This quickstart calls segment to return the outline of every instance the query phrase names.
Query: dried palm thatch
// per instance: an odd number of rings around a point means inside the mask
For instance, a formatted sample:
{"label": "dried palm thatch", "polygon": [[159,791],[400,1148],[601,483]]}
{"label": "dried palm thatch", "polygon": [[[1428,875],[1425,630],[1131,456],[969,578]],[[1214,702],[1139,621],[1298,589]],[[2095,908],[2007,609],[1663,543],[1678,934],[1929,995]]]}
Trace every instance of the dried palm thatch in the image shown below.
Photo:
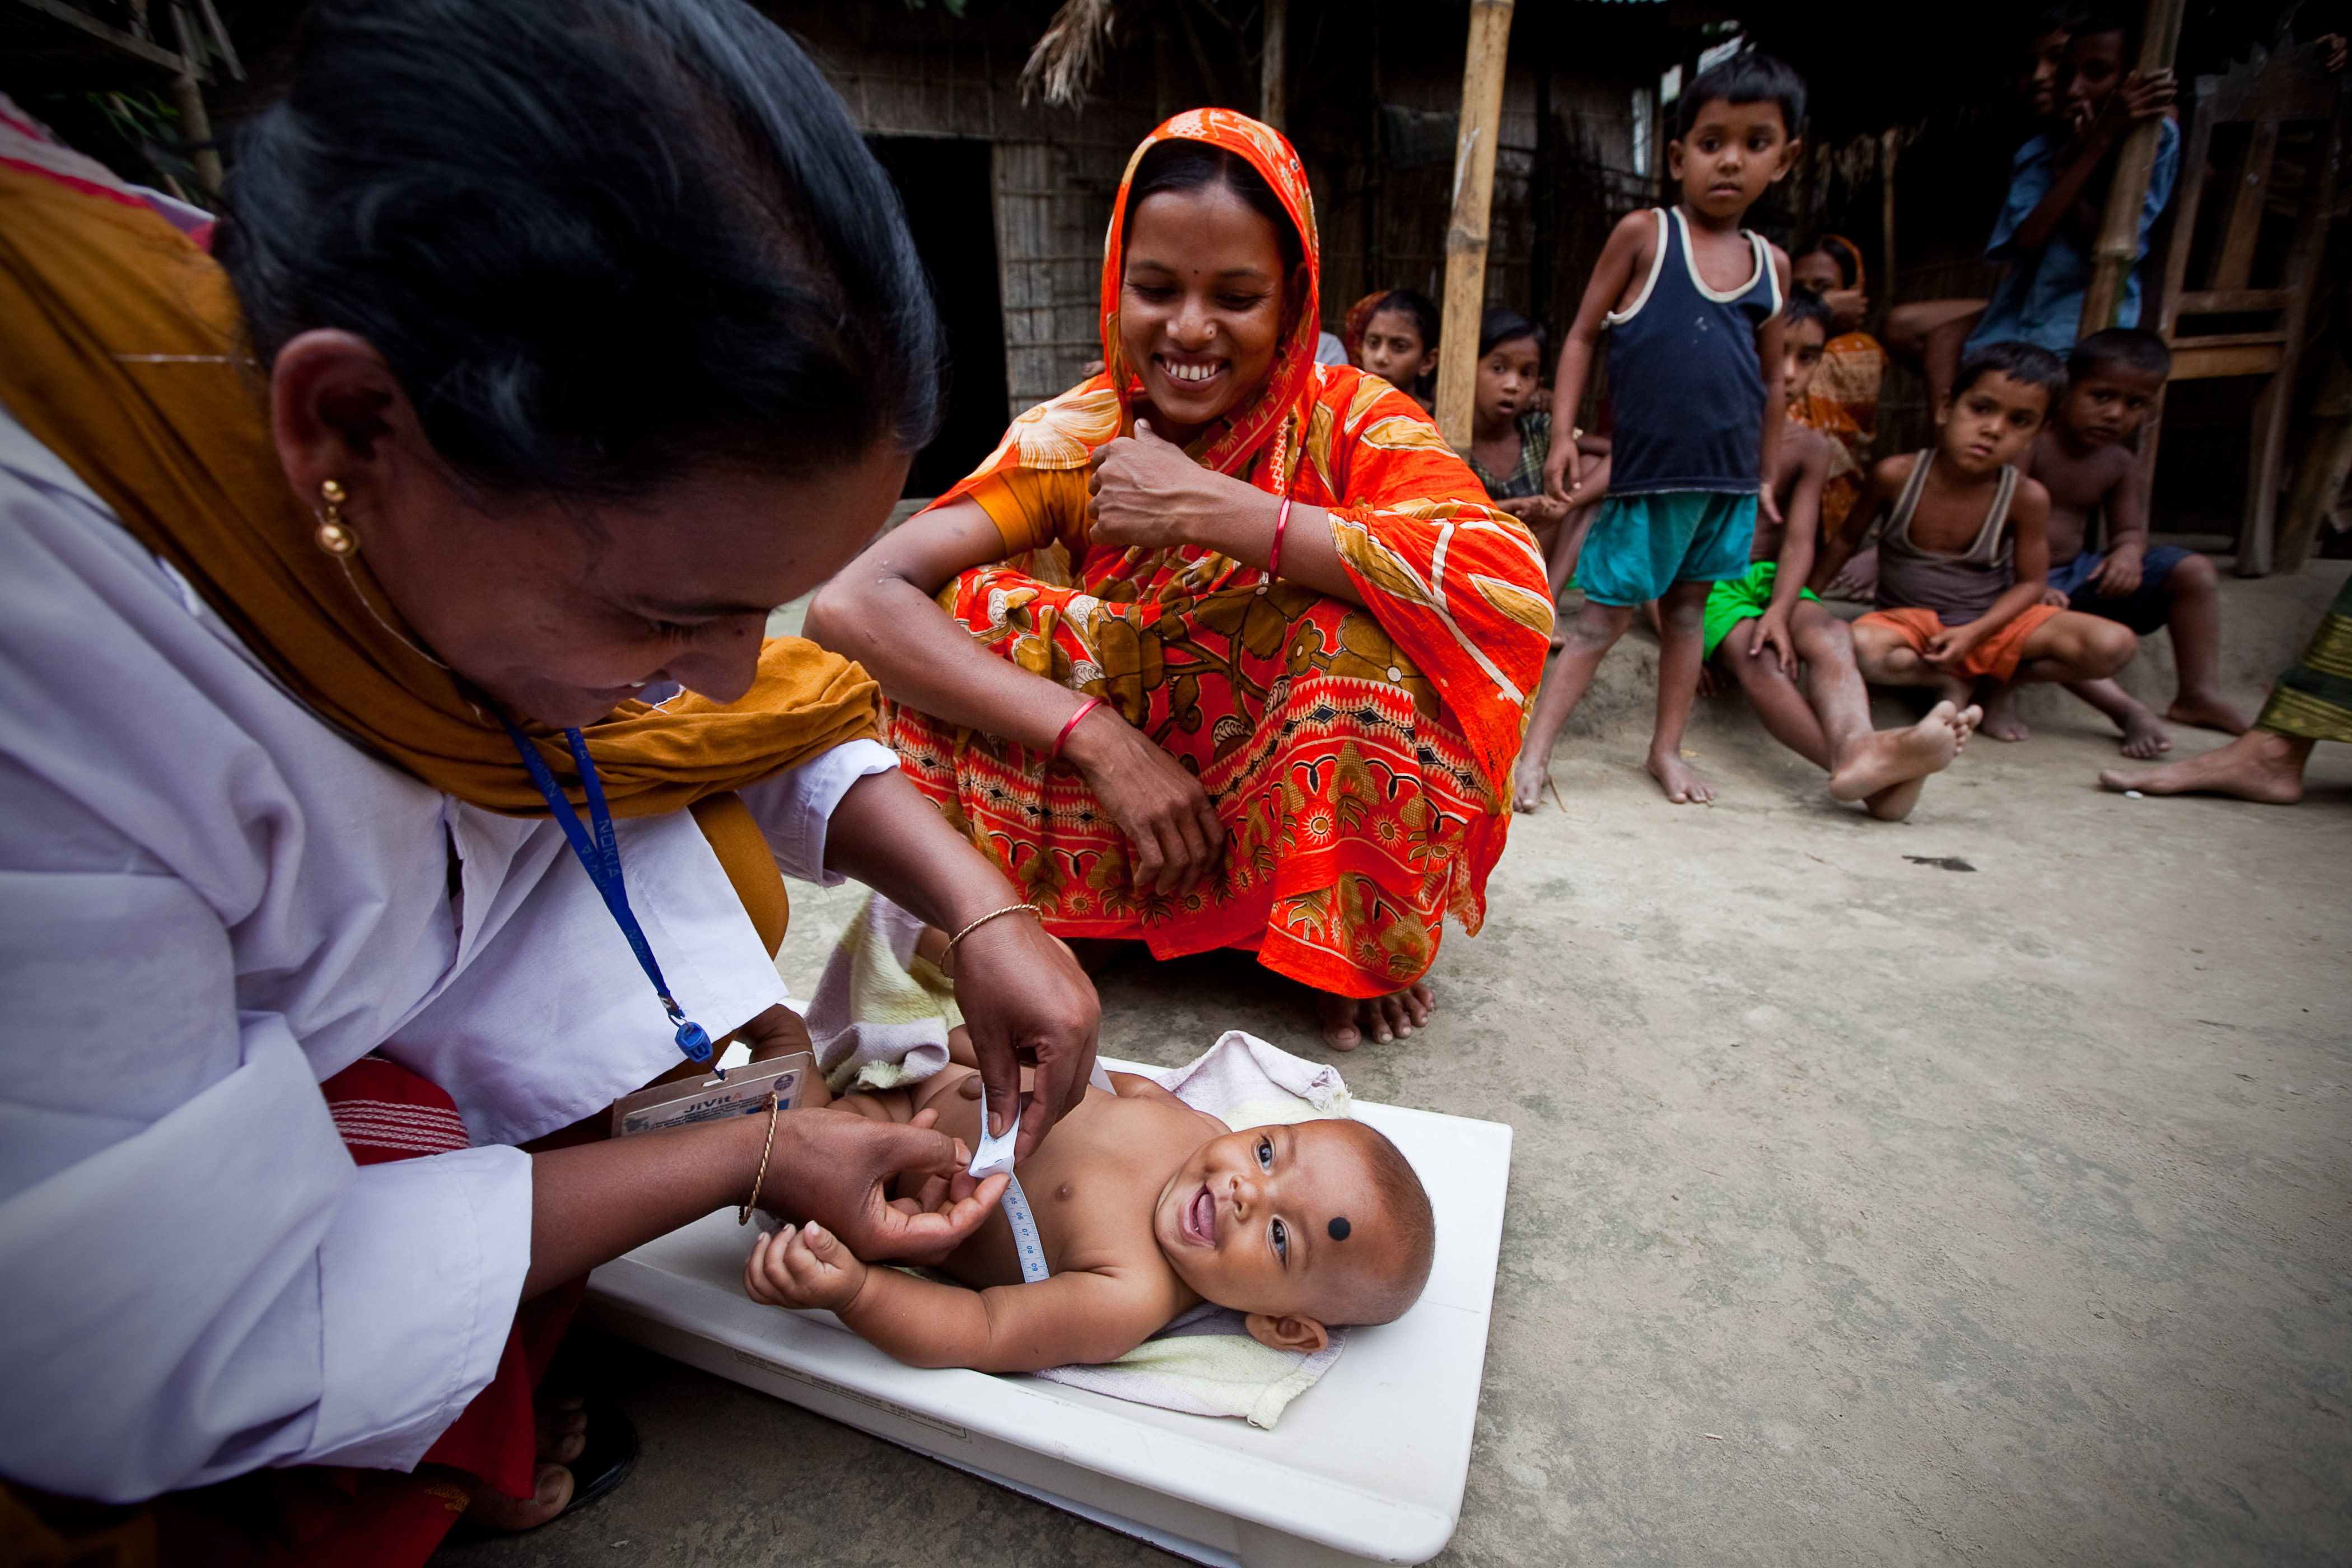
{"label": "dried palm thatch", "polygon": [[1065,0],[1050,25],[1033,47],[1018,79],[1024,104],[1041,93],[1047,104],[1061,108],[1083,108],[1087,93],[1101,70],[1105,53],[1110,43],[1114,19],[1114,0]]}

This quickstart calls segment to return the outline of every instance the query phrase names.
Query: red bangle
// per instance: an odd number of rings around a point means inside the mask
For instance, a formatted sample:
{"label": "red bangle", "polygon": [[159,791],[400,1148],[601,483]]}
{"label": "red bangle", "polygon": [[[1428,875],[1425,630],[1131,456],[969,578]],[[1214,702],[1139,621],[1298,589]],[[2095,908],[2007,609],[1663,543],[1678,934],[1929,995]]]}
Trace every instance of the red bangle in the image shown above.
{"label": "red bangle", "polygon": [[1267,574],[1270,581],[1278,576],[1284,538],[1293,502],[1292,495],[1286,494],[1282,500],[1274,533]]}
{"label": "red bangle", "polygon": [[1066,743],[1079,722],[1096,708],[1101,705],[1104,700],[1100,698],[1092,698],[1083,704],[1070,718],[1062,728],[1052,748],[1051,756],[1053,760],[1059,760]]}

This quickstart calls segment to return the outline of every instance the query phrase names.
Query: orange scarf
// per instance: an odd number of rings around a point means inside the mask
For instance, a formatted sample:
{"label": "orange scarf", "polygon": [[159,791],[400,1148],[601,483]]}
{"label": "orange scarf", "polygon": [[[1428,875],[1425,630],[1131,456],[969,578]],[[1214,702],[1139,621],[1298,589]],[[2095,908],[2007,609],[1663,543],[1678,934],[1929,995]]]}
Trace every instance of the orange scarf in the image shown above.
{"label": "orange scarf", "polygon": [[[221,268],[143,203],[0,159],[0,399],[28,430],[77,471],[141,542],[171,563],[299,700],[431,787],[504,815],[540,816],[548,810],[497,719],[453,673],[420,653],[360,558],[339,562],[312,544],[315,523],[280,468],[232,288]],[[660,710],[631,701],[585,733],[614,815],[660,816],[765,778],[847,741],[877,735],[876,685],[859,667],[798,638],[767,641],[752,691],[731,705],[683,695]],[[572,771],[564,743],[551,736],[540,743],[559,778]]]}

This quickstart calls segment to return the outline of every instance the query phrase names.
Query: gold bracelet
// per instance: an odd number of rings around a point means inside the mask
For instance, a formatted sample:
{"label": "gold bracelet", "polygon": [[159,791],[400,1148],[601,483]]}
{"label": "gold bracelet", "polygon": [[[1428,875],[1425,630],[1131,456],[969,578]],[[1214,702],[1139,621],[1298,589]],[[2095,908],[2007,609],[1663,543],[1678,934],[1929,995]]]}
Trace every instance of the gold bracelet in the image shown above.
{"label": "gold bracelet", "polygon": [[769,1164],[781,1108],[780,1096],[772,1089],[765,1098],[770,1119],[762,1155],[753,1186],[747,1200],[739,1209],[739,1226],[748,1225],[764,1183],[764,1175]]}
{"label": "gold bracelet", "polygon": [[951,936],[942,955],[943,961],[952,958],[960,942],[976,929],[998,918],[1016,912],[1027,912],[1038,916],[1038,911],[1030,903],[1023,902],[1005,906],[984,914],[970,922]]}

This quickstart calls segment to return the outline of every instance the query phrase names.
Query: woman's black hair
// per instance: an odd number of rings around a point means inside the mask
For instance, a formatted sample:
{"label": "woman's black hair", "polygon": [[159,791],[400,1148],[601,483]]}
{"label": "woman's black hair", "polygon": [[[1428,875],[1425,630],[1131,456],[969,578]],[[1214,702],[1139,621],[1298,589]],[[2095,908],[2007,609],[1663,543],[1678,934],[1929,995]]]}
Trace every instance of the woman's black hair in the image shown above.
{"label": "woman's black hair", "polygon": [[1365,320],[1367,325],[1382,313],[1395,311],[1411,317],[1421,338],[1423,353],[1433,352],[1439,344],[1442,318],[1438,308],[1419,291],[1407,288],[1391,289],[1380,299]]}
{"label": "woman's black hair", "polygon": [[1822,255],[1830,258],[1839,269],[1843,288],[1853,289],[1860,274],[1861,258],[1851,241],[1839,235],[1823,235],[1800,255]]}
{"label": "woman's black hair", "polygon": [[1820,326],[1825,340],[1832,334],[1832,312],[1821,295],[1808,289],[1799,288],[1790,290],[1783,304],[1782,320],[1784,330],[1803,321],[1811,321]]}
{"label": "woman's black hair", "polygon": [[1507,308],[1496,307],[1486,310],[1481,319],[1476,359],[1482,361],[1503,343],[1522,339],[1533,339],[1540,357],[1548,340],[1543,329],[1527,317]]}
{"label": "woman's black hair", "polygon": [[1123,216],[1123,231],[1131,234],[1136,211],[1146,197],[1165,192],[1189,192],[1220,184],[1233,191],[1248,206],[1272,223],[1283,262],[1286,284],[1304,260],[1304,246],[1297,228],[1278,196],[1256,168],[1236,153],[1210,143],[1182,138],[1156,142],[1142,157],[1130,183]]}
{"label": "woman's black hair", "polygon": [[255,350],[267,361],[300,331],[338,327],[367,339],[399,376],[437,454],[489,490],[617,500],[711,466],[801,471],[856,460],[882,440],[911,451],[929,438],[940,414],[944,341],[897,195],[832,89],[787,35],[740,0],[318,0],[302,25],[285,91],[239,129],[216,251],[236,289]]}

